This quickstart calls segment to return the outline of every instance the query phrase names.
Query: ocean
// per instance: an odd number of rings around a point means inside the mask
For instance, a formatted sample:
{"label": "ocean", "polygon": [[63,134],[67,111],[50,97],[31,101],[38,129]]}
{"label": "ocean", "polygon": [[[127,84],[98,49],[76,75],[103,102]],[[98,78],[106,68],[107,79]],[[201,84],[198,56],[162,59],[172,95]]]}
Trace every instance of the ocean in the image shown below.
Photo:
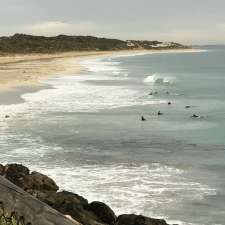
{"label": "ocean", "polygon": [[[49,175],[59,184],[61,188],[82,195],[90,201],[98,200],[107,203],[117,214],[132,213],[165,219],[169,222],[187,225],[214,225],[225,224],[225,90],[225,49],[215,49],[211,48],[200,52],[143,54],[103,57],[82,61],[85,68],[80,74],[73,76],[59,76],[42,81],[44,88],[38,91],[22,94],[23,102],[0,106],[0,147],[1,163],[22,163],[32,169]],[[7,119],[3,118],[6,114],[11,117]],[[147,121],[141,121],[142,115]],[[193,118],[193,113],[199,117]],[[163,115],[158,115],[159,110]]]}

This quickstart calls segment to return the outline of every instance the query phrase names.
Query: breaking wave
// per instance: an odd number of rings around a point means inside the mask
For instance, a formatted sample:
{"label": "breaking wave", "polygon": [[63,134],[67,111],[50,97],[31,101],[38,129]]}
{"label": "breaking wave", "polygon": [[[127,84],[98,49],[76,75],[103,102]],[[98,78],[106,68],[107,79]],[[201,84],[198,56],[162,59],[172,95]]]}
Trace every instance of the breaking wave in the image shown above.
{"label": "breaking wave", "polygon": [[163,77],[162,75],[158,74],[154,74],[149,76],[148,76],[144,79],[144,83],[149,83],[155,85],[170,85],[174,84],[175,78],[171,77]]}

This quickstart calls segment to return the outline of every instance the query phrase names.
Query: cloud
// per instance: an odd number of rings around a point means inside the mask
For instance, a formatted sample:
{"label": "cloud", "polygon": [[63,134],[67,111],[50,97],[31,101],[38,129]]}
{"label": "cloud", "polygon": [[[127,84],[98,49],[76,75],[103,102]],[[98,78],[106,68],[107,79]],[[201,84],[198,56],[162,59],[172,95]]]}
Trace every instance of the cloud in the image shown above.
{"label": "cloud", "polygon": [[78,34],[86,34],[95,33],[96,28],[97,30],[97,25],[91,22],[87,21],[79,21],[74,23],[59,21],[45,21],[43,22],[37,23],[24,25],[19,27],[18,30],[20,30],[20,32],[32,34],[37,35],[46,35],[48,36],[62,34],[69,34],[73,35]]}
{"label": "cloud", "polygon": [[46,22],[30,25],[28,25],[28,26],[24,28],[31,31],[31,32],[38,33],[46,33],[50,32],[51,33],[56,31],[67,30],[71,25],[67,23],[58,21],[48,21],[50,22]]}
{"label": "cloud", "polygon": [[58,21],[50,20],[36,23],[26,24],[17,26],[13,26],[1,27],[1,32],[10,35],[17,33],[23,33],[36,35],[53,36],[61,34],[70,35],[90,35],[113,38],[125,39],[141,39],[167,41],[173,41],[178,42],[189,45],[190,44],[209,44],[224,43],[225,37],[225,23],[221,22],[213,25],[209,24],[201,25],[197,24],[190,27],[190,25],[185,27],[180,25],[169,24],[168,26],[158,24],[150,23],[146,27],[146,24],[132,23],[124,23],[109,25],[103,21],[102,22],[82,21]]}
{"label": "cloud", "polygon": [[209,44],[224,43],[225,37],[225,25],[224,27],[220,25],[213,25],[215,26],[201,27],[195,27],[187,29],[173,30],[168,34],[168,37],[170,37],[170,39],[177,39],[180,41],[181,41],[185,42],[189,44],[193,43],[200,44],[204,43]]}
{"label": "cloud", "polygon": [[215,25],[211,26],[212,25],[203,26],[182,27],[168,26],[169,27],[161,26],[155,27],[152,29],[145,29],[141,27],[138,29],[128,30],[124,33],[120,32],[122,33],[117,32],[118,35],[124,35],[124,38],[139,39],[157,40],[164,41],[173,41],[178,42],[189,45],[194,44],[216,44],[221,43],[221,44],[225,43],[225,25],[221,24],[217,24],[219,25]]}

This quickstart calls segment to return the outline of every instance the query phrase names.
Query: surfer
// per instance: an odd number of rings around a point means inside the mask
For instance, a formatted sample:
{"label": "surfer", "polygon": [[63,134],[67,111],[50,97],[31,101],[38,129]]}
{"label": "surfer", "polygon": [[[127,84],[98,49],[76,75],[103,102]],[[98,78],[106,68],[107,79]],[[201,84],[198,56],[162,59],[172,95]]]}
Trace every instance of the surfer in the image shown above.
{"label": "surfer", "polygon": [[141,121],[147,121],[144,117],[143,115],[141,118]]}
{"label": "surfer", "polygon": [[160,116],[164,114],[160,112],[162,111],[158,111],[157,115]]}

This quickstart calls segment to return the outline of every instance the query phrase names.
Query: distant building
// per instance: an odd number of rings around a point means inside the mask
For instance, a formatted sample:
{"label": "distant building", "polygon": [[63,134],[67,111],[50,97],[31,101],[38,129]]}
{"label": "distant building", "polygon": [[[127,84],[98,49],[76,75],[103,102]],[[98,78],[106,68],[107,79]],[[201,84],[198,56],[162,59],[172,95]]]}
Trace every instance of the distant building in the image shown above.
{"label": "distant building", "polygon": [[174,46],[174,44],[170,42],[162,42],[164,43],[160,43],[152,46],[154,48],[166,48]]}
{"label": "distant building", "polygon": [[133,42],[129,41],[127,41],[127,46],[130,47],[135,47],[135,44]]}

